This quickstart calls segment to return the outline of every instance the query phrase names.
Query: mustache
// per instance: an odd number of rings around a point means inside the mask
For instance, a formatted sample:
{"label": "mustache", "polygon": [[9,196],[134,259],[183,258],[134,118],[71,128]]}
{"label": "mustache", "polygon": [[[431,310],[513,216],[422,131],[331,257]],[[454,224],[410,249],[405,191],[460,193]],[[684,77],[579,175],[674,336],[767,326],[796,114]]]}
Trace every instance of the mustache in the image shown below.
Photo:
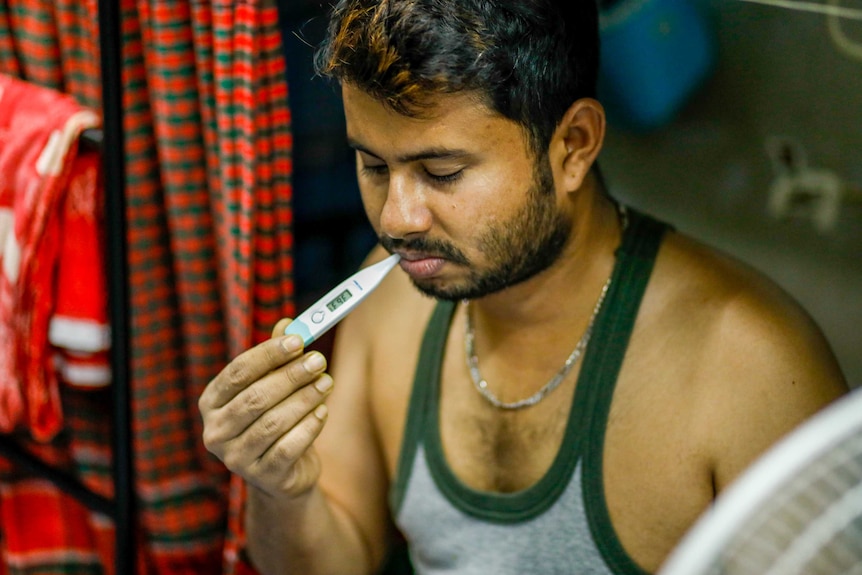
{"label": "mustache", "polygon": [[458,248],[447,242],[423,238],[402,239],[385,236],[379,236],[379,243],[390,253],[397,251],[413,251],[422,253],[432,257],[437,257],[445,259],[457,264],[467,265],[469,262],[465,255]]}

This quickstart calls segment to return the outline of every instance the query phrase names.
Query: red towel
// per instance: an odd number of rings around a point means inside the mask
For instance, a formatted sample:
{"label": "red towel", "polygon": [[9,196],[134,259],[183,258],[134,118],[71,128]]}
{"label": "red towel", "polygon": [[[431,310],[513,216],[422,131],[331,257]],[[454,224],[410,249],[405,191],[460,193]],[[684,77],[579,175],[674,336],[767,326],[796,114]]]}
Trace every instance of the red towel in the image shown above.
{"label": "red towel", "polygon": [[35,439],[46,442],[62,428],[62,413],[56,376],[53,370],[48,340],[48,325],[55,301],[54,285],[62,232],[60,214],[80,134],[84,129],[98,126],[99,118],[95,113],[78,105],[72,97],[4,75],[0,75],[0,432],[26,426]]}
{"label": "red towel", "polygon": [[95,151],[83,151],[76,155],[71,165],[68,188],[60,214],[62,239],[57,260],[55,305],[49,326],[49,342],[56,348],[54,356],[55,366],[63,383],[85,388],[103,387],[112,381],[108,352],[110,345],[110,331],[107,308],[106,268],[104,260],[104,242],[102,221],[103,191],[101,172],[101,155]]}

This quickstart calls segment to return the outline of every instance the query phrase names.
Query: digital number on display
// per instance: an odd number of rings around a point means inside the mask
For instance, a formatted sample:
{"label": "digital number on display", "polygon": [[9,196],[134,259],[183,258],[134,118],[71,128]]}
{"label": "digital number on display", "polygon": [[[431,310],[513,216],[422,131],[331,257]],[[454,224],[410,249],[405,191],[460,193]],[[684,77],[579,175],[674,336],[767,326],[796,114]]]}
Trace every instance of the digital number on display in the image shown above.
{"label": "digital number on display", "polygon": [[352,297],[350,290],[345,290],[332,300],[325,305],[330,311],[334,311]]}

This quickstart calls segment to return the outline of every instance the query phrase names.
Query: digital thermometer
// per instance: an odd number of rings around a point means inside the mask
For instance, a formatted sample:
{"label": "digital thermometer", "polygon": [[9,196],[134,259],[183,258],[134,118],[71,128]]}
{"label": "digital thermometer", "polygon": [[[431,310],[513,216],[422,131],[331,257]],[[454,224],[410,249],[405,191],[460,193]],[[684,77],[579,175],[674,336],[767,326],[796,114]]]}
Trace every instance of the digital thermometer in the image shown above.
{"label": "digital thermometer", "polygon": [[302,337],[306,346],[313,342],[344,318],[354,307],[375,289],[400,260],[400,256],[395,254],[377,263],[362,269],[336,286],[296,318],[285,330],[285,335],[296,334]]}

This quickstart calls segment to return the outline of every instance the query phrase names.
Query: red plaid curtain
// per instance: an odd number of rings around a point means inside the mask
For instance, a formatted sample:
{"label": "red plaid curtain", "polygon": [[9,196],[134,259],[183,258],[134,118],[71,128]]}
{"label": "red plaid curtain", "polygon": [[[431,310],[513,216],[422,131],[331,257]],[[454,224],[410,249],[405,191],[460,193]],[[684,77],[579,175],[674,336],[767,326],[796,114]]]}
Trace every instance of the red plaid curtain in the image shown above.
{"label": "red plaid curtain", "polygon": [[[136,484],[143,550],[142,573],[220,573],[225,543],[229,479],[223,467],[203,449],[196,401],[206,383],[238,352],[268,337],[273,323],[294,312],[292,273],[290,118],[276,6],[268,0],[219,2],[119,0],[122,8],[123,79],[124,92],[132,366],[131,384]],[[0,71],[74,95],[81,104],[99,111],[101,89],[96,0],[0,0]],[[0,510],[6,569],[10,573],[111,573],[113,567],[104,541],[111,528],[105,519],[81,512],[75,503],[46,484],[13,470],[7,471],[0,487]],[[111,496],[109,430],[104,404],[97,395],[63,390],[66,433],[52,444],[31,446],[49,461],[72,466],[93,489]],[[20,545],[20,511],[29,502],[44,501],[47,493],[61,503],[55,507],[73,510],[59,516],[57,522],[81,521],[92,537],[56,536],[50,544],[57,548],[29,552],[26,544],[10,549],[10,538]]]}

